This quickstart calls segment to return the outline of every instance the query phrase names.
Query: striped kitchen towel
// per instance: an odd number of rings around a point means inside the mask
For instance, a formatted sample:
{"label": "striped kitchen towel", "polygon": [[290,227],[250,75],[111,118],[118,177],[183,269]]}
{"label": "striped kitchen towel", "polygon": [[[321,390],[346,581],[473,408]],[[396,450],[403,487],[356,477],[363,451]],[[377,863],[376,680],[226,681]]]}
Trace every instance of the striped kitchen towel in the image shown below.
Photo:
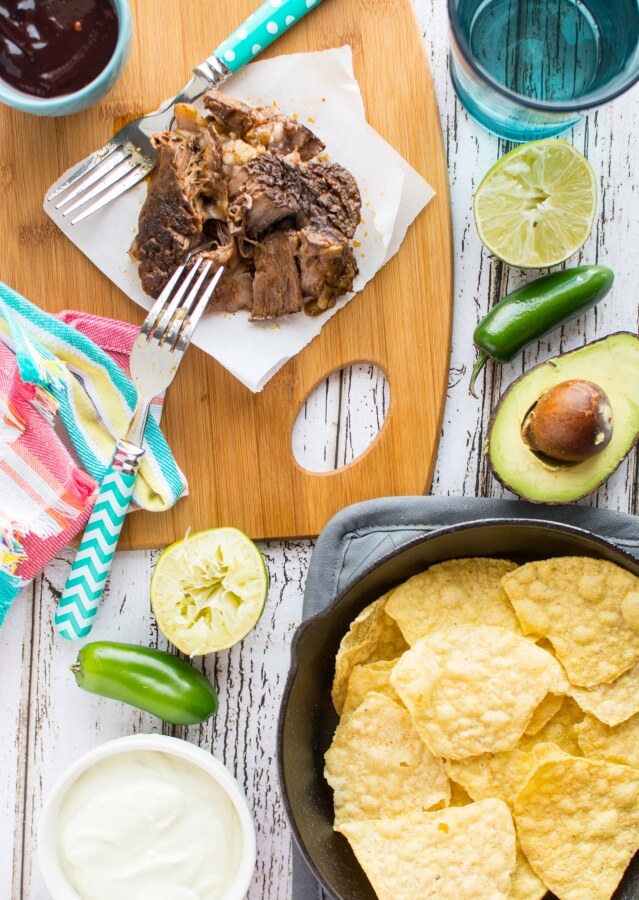
{"label": "striped kitchen towel", "polygon": [[[117,437],[125,433],[134,408],[137,393],[128,376],[128,357],[138,331],[137,326],[72,311],[54,317],[46,313],[0,282],[0,626],[15,596],[86,524],[101,480],[111,460]],[[146,452],[132,499],[136,507],[157,511],[167,509],[187,491],[186,483],[159,428],[162,398],[155,399],[145,433]]]}

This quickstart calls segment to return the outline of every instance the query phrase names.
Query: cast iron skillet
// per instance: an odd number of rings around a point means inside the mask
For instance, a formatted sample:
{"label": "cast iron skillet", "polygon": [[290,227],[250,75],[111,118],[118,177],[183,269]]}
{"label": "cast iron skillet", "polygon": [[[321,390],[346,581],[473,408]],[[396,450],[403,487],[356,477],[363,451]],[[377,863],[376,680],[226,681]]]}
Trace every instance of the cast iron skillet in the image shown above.
{"label": "cast iron skillet", "polygon": [[[323,611],[300,626],[293,640],[291,666],[281,705],[278,727],[278,768],[285,809],[297,844],[306,862],[328,896],[337,900],[375,900],[375,894],[345,838],[333,831],[333,811],[332,792],[323,777],[323,756],[330,744],[338,720],[330,698],[335,656],[340,642],[350,623],[365,606],[391,588],[434,563],[449,559],[474,556],[504,557],[520,562],[566,555],[586,555],[613,561],[639,576],[639,561],[588,531],[552,522],[500,519],[478,521],[440,530],[391,552],[379,563],[365,571],[355,584],[332,599]],[[639,896],[639,852],[633,860],[614,896],[615,900],[636,900]]]}

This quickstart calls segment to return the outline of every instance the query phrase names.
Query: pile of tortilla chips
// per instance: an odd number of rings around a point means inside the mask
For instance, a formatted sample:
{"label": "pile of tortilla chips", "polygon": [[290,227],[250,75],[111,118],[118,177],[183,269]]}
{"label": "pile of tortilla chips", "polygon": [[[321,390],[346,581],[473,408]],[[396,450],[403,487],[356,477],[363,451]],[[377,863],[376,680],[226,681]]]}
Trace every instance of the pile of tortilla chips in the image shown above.
{"label": "pile of tortilla chips", "polygon": [[550,890],[561,900],[609,900],[639,845],[639,578],[610,562],[586,557],[562,557],[518,565],[506,560],[475,558],[442,562],[408,580],[364,609],[343,639],[338,652],[332,696],[340,721],[325,759],[325,776],[334,791],[335,829],[347,838],[380,900],[537,900]]}

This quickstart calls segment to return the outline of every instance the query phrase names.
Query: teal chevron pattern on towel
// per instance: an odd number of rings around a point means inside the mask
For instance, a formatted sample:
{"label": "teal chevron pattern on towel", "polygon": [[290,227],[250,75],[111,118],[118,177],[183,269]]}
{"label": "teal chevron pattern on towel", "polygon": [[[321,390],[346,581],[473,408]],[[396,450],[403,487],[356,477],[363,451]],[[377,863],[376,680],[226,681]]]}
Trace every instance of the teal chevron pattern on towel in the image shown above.
{"label": "teal chevron pattern on towel", "polygon": [[76,639],[84,637],[90,632],[112,561],[122,527],[130,502],[137,474],[124,474],[120,469],[111,469],[104,478],[98,496],[57,608],[54,623],[59,634],[68,639]]}

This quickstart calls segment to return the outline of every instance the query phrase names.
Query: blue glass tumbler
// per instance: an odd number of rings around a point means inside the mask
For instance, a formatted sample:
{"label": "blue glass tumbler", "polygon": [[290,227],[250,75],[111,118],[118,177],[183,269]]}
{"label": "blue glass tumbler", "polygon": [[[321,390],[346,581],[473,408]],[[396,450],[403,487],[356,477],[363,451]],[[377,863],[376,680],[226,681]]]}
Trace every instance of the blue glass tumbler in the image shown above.
{"label": "blue glass tumbler", "polygon": [[639,0],[448,0],[451,35],[451,73],[456,92],[468,112],[484,127],[505,139],[520,142],[556,135],[575,124],[585,112],[609,101],[625,91],[639,79]]}

